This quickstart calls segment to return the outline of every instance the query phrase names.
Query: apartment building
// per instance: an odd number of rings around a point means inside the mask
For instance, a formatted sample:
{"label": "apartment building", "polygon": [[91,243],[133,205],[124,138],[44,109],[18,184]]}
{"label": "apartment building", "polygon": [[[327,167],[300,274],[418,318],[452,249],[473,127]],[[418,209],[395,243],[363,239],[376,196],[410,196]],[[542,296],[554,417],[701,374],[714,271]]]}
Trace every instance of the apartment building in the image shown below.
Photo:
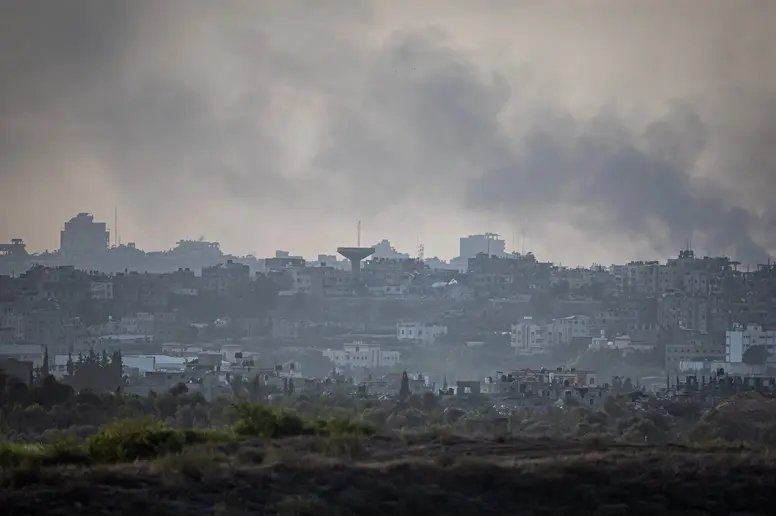
{"label": "apartment building", "polygon": [[447,326],[431,324],[427,324],[420,322],[399,322],[396,326],[396,338],[400,341],[411,341],[428,345],[432,344],[439,338],[447,334],[448,330]]}
{"label": "apartment building", "polygon": [[744,355],[748,349],[754,346],[766,346],[770,352],[770,356],[766,362],[776,363],[776,331],[772,330],[765,330],[760,324],[749,324],[745,326],[741,325],[736,325],[733,330],[725,332],[725,358],[727,362],[734,363],[742,363]]}
{"label": "apartment building", "polygon": [[361,341],[357,341],[343,345],[343,350],[334,350],[328,349],[323,351],[323,355],[331,360],[336,366],[341,367],[364,368],[371,369],[385,367],[392,367],[400,363],[401,352],[397,351],[392,351],[382,350],[380,345],[374,344],[368,344]]}
{"label": "apartment building", "polygon": [[674,334],[673,343],[666,344],[665,349],[665,367],[667,371],[677,370],[679,366],[680,362],[686,361],[723,360],[725,353],[725,343],[720,334],[705,333],[697,330],[680,328],[674,330]]}

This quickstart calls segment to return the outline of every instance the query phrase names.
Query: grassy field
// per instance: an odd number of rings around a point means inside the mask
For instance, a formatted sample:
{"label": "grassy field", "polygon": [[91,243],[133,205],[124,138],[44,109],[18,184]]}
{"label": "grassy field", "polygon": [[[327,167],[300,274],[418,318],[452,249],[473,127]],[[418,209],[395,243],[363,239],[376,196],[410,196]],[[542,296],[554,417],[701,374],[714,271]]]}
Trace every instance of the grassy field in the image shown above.
{"label": "grassy field", "polygon": [[[122,514],[201,515],[205,514],[354,515],[519,514],[629,515],[648,514],[772,514],[775,501],[776,459],[768,450],[611,445],[571,442],[467,439],[444,435],[369,437],[346,432],[339,435],[306,435],[277,439],[243,438],[216,435],[191,437],[189,442],[159,448],[143,460],[121,460],[113,452],[94,458],[85,447],[78,453],[64,444],[55,448],[6,449],[2,451],[0,506],[8,515]],[[178,444],[181,437],[167,437]]]}

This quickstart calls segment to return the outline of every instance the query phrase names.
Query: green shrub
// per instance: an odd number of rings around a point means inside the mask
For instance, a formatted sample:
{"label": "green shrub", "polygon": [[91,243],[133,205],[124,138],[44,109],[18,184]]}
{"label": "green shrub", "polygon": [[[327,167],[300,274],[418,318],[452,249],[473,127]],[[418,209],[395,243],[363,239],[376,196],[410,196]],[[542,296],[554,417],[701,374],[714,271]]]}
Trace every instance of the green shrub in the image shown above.
{"label": "green shrub", "polygon": [[192,430],[178,430],[170,428],[160,421],[148,420],[133,420],[114,423],[87,439],[87,446],[89,454],[93,459],[102,462],[117,462],[150,459],[163,455],[181,452],[185,446],[209,441],[208,434]]}
{"label": "green shrub", "polygon": [[312,433],[300,416],[289,409],[270,407],[265,405],[244,403],[239,403],[234,406],[236,421],[233,428],[235,434],[242,436],[254,436],[266,438],[276,438],[300,435]]}
{"label": "green shrub", "polygon": [[82,445],[75,442],[62,440],[48,445],[32,444],[0,443],[0,468],[15,468],[23,466],[69,465],[88,465],[92,463],[91,458]]}
{"label": "green shrub", "polygon": [[376,428],[368,422],[337,417],[331,417],[318,419],[314,421],[315,431],[317,435],[331,436],[348,435],[363,435],[370,436],[376,434]]}
{"label": "green shrub", "polygon": [[375,427],[365,422],[343,417],[332,416],[327,418],[304,418],[297,413],[289,409],[272,407],[258,404],[241,403],[234,406],[234,411],[236,419],[233,429],[235,434],[242,436],[255,436],[265,438],[278,438],[305,435],[333,436],[338,435],[372,435],[376,433]]}
{"label": "green shrub", "polygon": [[20,444],[4,442],[0,444],[0,467],[5,468],[12,468],[17,467],[28,461],[36,459],[42,455],[44,450],[43,446],[38,445]]}

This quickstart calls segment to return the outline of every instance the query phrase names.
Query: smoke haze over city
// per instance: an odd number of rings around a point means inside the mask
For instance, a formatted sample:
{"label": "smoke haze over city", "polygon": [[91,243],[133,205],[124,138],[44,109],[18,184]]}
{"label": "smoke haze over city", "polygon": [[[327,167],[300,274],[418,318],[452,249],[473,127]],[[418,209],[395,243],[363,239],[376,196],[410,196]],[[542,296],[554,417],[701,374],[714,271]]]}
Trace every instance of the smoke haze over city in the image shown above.
{"label": "smoke haze over city", "polygon": [[408,252],[420,241],[428,255],[455,256],[458,235],[494,230],[519,248],[525,232],[531,249],[546,259],[574,264],[672,256],[689,241],[701,253],[728,254],[748,264],[763,261],[776,251],[776,146],[776,3],[769,1],[643,1],[587,0],[515,2],[329,0],[325,2],[273,1],[78,0],[67,2],[0,2],[0,242],[21,236],[32,250],[57,247],[59,226],[76,212],[88,211],[112,225],[116,207],[122,239],[146,249],[170,248],[177,239],[205,235],[230,252],[270,254],[276,247],[307,255],[356,244],[356,220],[362,220],[364,244],[387,238]]}

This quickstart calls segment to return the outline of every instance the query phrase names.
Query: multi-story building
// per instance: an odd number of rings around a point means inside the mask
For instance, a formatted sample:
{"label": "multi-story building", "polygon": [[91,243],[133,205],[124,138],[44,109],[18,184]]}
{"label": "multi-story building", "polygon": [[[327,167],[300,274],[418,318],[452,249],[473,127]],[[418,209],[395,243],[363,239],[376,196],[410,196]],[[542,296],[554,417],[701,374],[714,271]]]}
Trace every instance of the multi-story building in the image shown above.
{"label": "multi-story building", "polygon": [[300,256],[291,256],[289,252],[278,250],[273,258],[267,258],[264,260],[265,270],[269,271],[278,270],[282,270],[291,267],[295,268],[306,267],[306,261]]}
{"label": "multi-story building", "polygon": [[725,357],[727,362],[734,363],[741,363],[744,355],[748,349],[754,346],[765,346],[770,352],[767,362],[772,363],[776,362],[776,331],[772,330],[765,330],[760,324],[747,324],[746,326],[740,325],[736,325],[733,330],[725,332]]}
{"label": "multi-story building", "polygon": [[563,342],[562,343],[567,344],[576,338],[591,338],[591,328],[592,322],[591,318],[583,315],[575,315],[555,320],[553,324],[557,332],[561,333]]}
{"label": "multi-story building", "polygon": [[343,345],[343,350],[334,350],[328,349],[323,352],[323,355],[331,360],[337,367],[365,368],[372,369],[384,367],[392,367],[400,363],[401,352],[397,351],[390,351],[382,350],[379,344],[368,344],[358,341]]}
{"label": "multi-story building", "polygon": [[619,291],[630,291],[644,295],[657,295],[659,288],[659,274],[660,266],[658,262],[654,261],[643,262],[642,260],[637,262],[631,262],[625,265],[611,265],[611,272],[615,279],[615,283]]}
{"label": "multi-story building", "polygon": [[396,326],[396,339],[402,341],[409,341],[421,343],[425,345],[433,344],[436,340],[442,336],[447,334],[448,330],[447,326],[432,324],[427,324],[420,322],[399,322]]}
{"label": "multi-story building", "polygon": [[8,275],[15,276],[24,272],[28,269],[30,256],[22,239],[12,239],[10,244],[0,244],[0,275]]}
{"label": "multi-story building", "polygon": [[473,235],[460,238],[459,253],[459,257],[463,259],[469,259],[477,257],[481,253],[489,256],[493,255],[501,257],[505,255],[505,241],[499,238],[499,235],[492,233],[485,233],[487,234]]}
{"label": "multi-story building", "polygon": [[502,297],[548,287],[550,283],[551,271],[551,264],[539,262],[531,253],[524,255],[511,255],[503,258],[481,254],[468,260],[468,277],[469,285],[481,294],[493,297]]}
{"label": "multi-story building", "polygon": [[100,301],[108,301],[113,300],[113,282],[106,278],[104,279],[92,280],[90,289],[91,291],[91,298]]}
{"label": "multi-story building", "polygon": [[[313,294],[313,277],[316,276],[316,279],[320,279],[320,274],[322,271],[323,267],[290,267],[283,270],[270,273],[278,288],[279,295]],[[317,275],[312,271],[318,268]]]}
{"label": "multi-story building", "polygon": [[43,347],[48,347],[51,352],[56,352],[68,350],[68,338],[67,327],[70,321],[64,312],[53,305],[50,306],[37,308],[28,310],[23,313],[24,337],[25,342]]}
{"label": "multi-story building", "polygon": [[595,312],[592,319],[589,324],[589,330],[591,335],[597,335],[603,332],[610,334],[625,334],[631,326],[638,323],[638,316],[635,310],[624,307],[618,308],[602,310]]}
{"label": "multi-story building", "polygon": [[708,297],[699,295],[692,295],[681,292],[664,293],[658,300],[658,324],[663,328],[669,329],[682,328],[704,332],[709,332],[710,304]]}
{"label": "multi-story building", "polygon": [[524,355],[532,355],[544,353],[555,347],[570,345],[574,339],[589,339],[591,335],[591,319],[585,316],[577,315],[555,320],[547,324],[537,324],[532,317],[525,317],[521,323],[511,325],[511,345],[517,354]]}
{"label": "multi-story building", "polygon": [[107,251],[109,244],[109,233],[105,223],[95,222],[93,215],[86,213],[80,213],[66,222],[60,236],[60,252],[67,257],[78,257]]}
{"label": "multi-story building", "polygon": [[680,328],[674,330],[674,334],[672,342],[665,345],[665,367],[667,371],[678,370],[680,362],[685,361],[723,360],[725,352],[725,344],[721,334],[712,334],[694,330]]}
{"label": "multi-story building", "polygon": [[532,355],[545,353],[549,347],[546,337],[546,327],[535,323],[531,317],[525,317],[523,322],[511,326],[511,345],[515,350],[516,354],[523,355]]}
{"label": "multi-story building", "polygon": [[236,293],[246,291],[251,281],[250,266],[228,260],[225,264],[220,264],[210,267],[206,267],[202,268],[201,285],[202,290],[216,293],[220,296],[224,296],[230,293]]}
{"label": "multi-story building", "polygon": [[401,253],[397,251],[391,244],[389,240],[384,239],[374,246],[375,250],[373,257],[377,258],[405,260],[410,258],[409,254],[405,253]]}
{"label": "multi-story building", "polygon": [[407,284],[410,279],[414,276],[425,273],[425,267],[422,261],[411,259],[379,258],[374,258],[364,262],[362,274],[363,279],[370,287],[395,286],[401,286]]}

